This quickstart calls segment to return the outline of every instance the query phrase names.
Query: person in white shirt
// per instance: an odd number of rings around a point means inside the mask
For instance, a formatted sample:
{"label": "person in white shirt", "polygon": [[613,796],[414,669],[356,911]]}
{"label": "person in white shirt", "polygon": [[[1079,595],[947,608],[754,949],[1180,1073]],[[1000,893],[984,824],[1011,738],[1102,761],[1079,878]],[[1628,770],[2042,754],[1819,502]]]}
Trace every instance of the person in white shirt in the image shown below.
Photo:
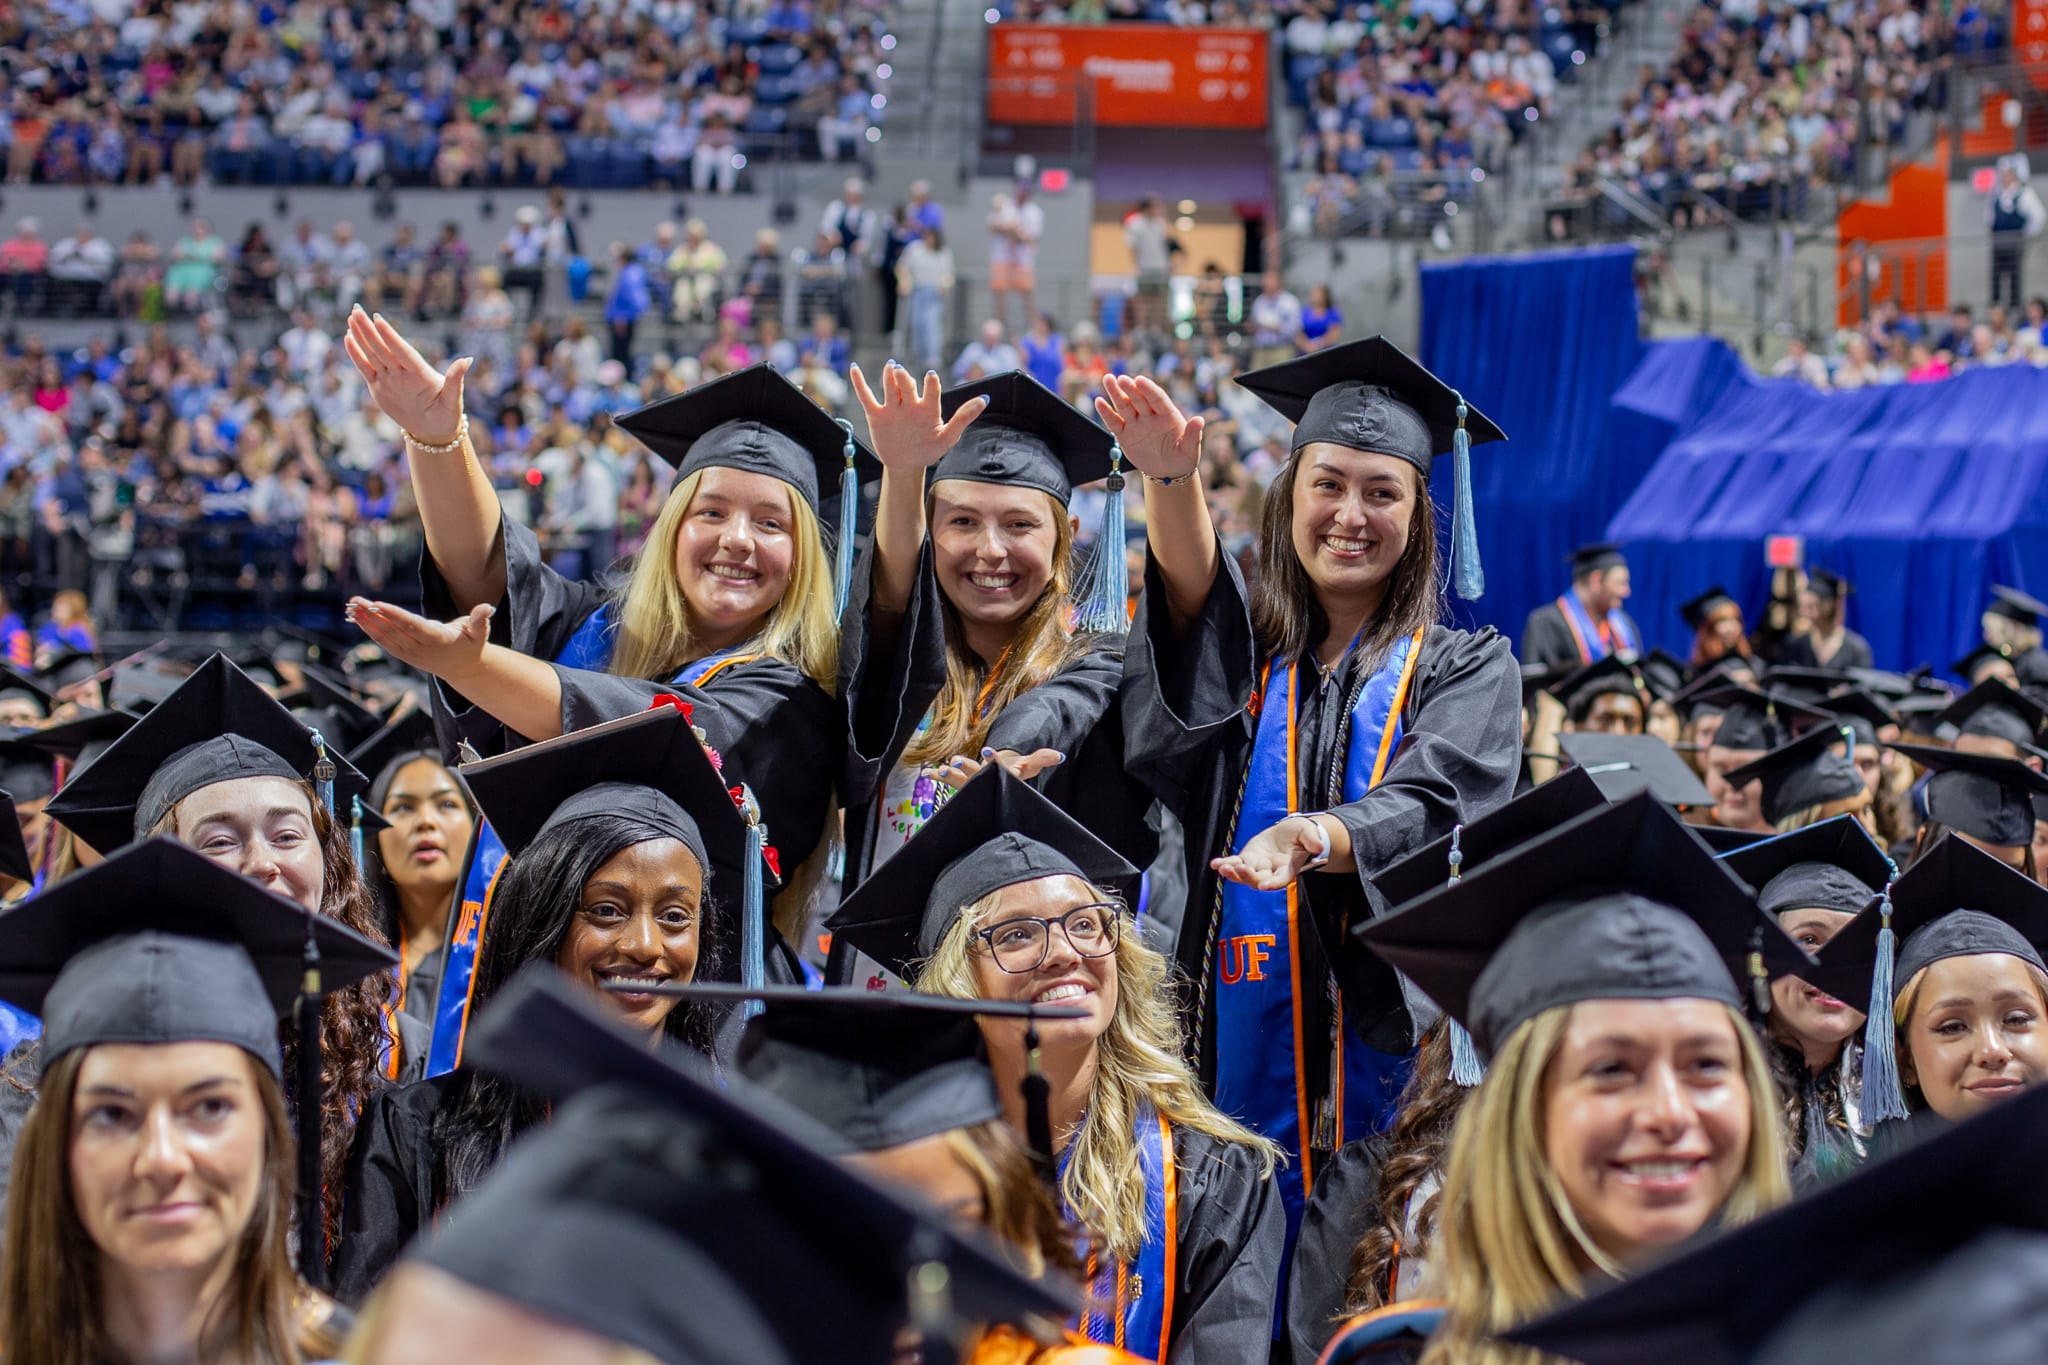
{"label": "person in white shirt", "polygon": [[990,286],[995,317],[1005,326],[1010,326],[1013,300],[1022,324],[1028,325],[1035,309],[1035,257],[1044,228],[1044,212],[1031,196],[1029,184],[1019,184],[1014,195],[995,194],[988,224],[990,232]]}
{"label": "person in white shirt", "polygon": [[983,323],[979,336],[963,349],[953,365],[952,378],[955,383],[969,382],[985,377],[1023,368],[1022,358],[1017,348],[1006,339],[1003,322],[990,320]]}
{"label": "person in white shirt", "polygon": [[287,370],[295,379],[305,380],[319,370],[332,344],[325,330],[319,327],[312,313],[303,308],[293,312],[293,326],[279,337],[278,345],[284,356]]}
{"label": "person in white shirt", "polygon": [[51,287],[51,304],[60,311],[74,311],[89,314],[100,312],[106,287],[111,280],[116,262],[112,244],[80,225],[51,248],[46,268]]}

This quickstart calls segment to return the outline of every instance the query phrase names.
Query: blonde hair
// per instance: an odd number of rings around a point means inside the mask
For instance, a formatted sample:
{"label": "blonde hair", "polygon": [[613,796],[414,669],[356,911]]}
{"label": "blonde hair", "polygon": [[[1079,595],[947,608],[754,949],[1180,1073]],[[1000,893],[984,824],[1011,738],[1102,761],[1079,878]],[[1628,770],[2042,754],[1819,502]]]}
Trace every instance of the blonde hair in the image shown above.
{"label": "blonde hair", "polygon": [[[381,1289],[369,1298],[355,1320],[345,1345],[336,1355],[343,1365],[374,1365],[377,1350],[389,1334],[386,1328],[389,1292]],[[662,1365],[657,1358],[638,1348],[615,1342],[605,1365]]]}
{"label": "blonde hair", "polygon": [[[1137,1257],[1147,1232],[1144,1185],[1139,1170],[1134,1123],[1145,1102],[1174,1125],[1255,1149],[1267,1174],[1281,1155],[1278,1147],[1223,1114],[1209,1101],[1183,1055],[1181,1030],[1166,957],[1146,945],[1119,904],[1120,931],[1114,956],[1118,999],[1108,1027],[1097,1043],[1096,1078],[1087,1114],[1074,1138],[1059,1188],[1066,1207],[1100,1249],[1127,1263]],[[957,998],[979,997],[971,960],[975,931],[1000,908],[1001,889],[965,907],[917,976],[916,989]],[[1090,885],[1087,893],[1103,903],[1117,904],[1115,893]]]}
{"label": "blonde hair", "polygon": [[[693,657],[688,608],[674,569],[674,550],[684,520],[708,470],[699,470],[677,481],[657,517],[629,579],[618,598],[618,632],[609,668],[614,675],[645,679],[667,679]],[[786,484],[792,509],[793,560],[790,580],[778,604],[770,611],[758,640],[759,651],[790,664],[830,692],[836,683],[839,633],[835,617],[831,562],[818,518],[804,498]]]}
{"label": "blonde hair", "polygon": [[[1918,1108],[1927,1107],[1916,1076],[1917,1068],[1912,1058],[1909,1024],[1916,1007],[1928,973],[1936,963],[1931,963],[1917,971],[1897,992],[1892,1014],[1902,1086],[1907,1092],[1909,1099],[1919,1099]],[[2014,957],[2024,968],[2044,1009],[2048,1009],[2048,975],[2023,958]]]}
{"label": "blonde hair", "polygon": [[[945,680],[931,707],[932,724],[906,747],[901,761],[912,766],[947,763],[953,754],[978,754],[993,722],[1009,704],[1073,662],[1085,649],[1085,640],[1076,637],[1067,626],[1072,607],[1074,530],[1069,510],[1040,489],[1051,508],[1055,530],[1050,579],[1031,609],[1018,621],[1000,660],[985,664],[966,647],[963,627],[951,601],[942,603],[946,661]],[[927,518],[931,512],[931,494],[927,494]]]}
{"label": "blonde hair", "polygon": [[[1583,1293],[1587,1263],[1612,1276],[1626,1273],[1593,1245],[1545,1156],[1544,1103],[1548,1073],[1565,1037],[1573,1005],[1549,1008],[1512,1031],[1457,1119],[1446,1167],[1431,1268],[1447,1306],[1444,1324],[1421,1358],[1422,1365],[1532,1365],[1548,1359],[1539,1352],[1494,1341],[1493,1335]],[[1750,1123],[1744,1169],[1717,1216],[1727,1225],[1747,1222],[1790,1199],[1786,1147],[1777,1093],[1762,1046],[1738,1010],[1723,1006],[1738,1041],[1743,1081],[1750,1098]]]}

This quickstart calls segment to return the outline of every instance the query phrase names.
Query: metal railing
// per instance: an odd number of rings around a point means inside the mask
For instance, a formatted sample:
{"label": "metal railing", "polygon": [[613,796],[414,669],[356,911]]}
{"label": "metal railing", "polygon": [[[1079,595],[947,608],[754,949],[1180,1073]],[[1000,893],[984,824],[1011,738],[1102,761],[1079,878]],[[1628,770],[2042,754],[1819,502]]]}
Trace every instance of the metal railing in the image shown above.
{"label": "metal railing", "polygon": [[[1889,302],[1923,324],[1963,302],[1980,311],[1995,300],[2011,306],[2048,291],[2048,238],[1997,240],[1986,231],[1939,238],[1850,243],[1845,252],[1834,295],[1836,316],[1852,324],[1870,316],[1877,304]],[[2001,298],[1994,300],[1994,285],[2008,285]],[[2010,271],[2010,280],[1998,278]]]}

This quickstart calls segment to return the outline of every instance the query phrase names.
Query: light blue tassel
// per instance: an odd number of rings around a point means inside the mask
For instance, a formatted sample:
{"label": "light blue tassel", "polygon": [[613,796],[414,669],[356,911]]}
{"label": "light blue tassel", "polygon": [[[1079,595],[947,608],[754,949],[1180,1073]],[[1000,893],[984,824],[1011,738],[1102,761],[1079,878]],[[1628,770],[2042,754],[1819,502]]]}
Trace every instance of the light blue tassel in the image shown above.
{"label": "light blue tassel", "polygon": [[1877,940],[1877,956],[1873,971],[1871,996],[1864,1034],[1862,1117],[1872,1127],[1883,1121],[1904,1119],[1908,1116],[1896,1053],[1896,1038],[1892,1004],[1894,985],[1896,935],[1892,926],[1891,879],[1887,880],[1880,902],[1881,926]]}
{"label": "light blue tassel", "polygon": [[857,448],[851,423],[845,419],[835,419],[845,432],[843,451],[844,462],[840,480],[840,499],[838,536],[835,552],[835,620],[843,616],[850,589],[859,507],[858,475],[856,466]]}
{"label": "light blue tassel", "polygon": [[352,815],[350,835],[351,856],[355,865],[359,871],[364,867],[363,804],[360,796],[352,797]]}
{"label": "light blue tassel", "polygon": [[[740,977],[742,986],[752,991],[765,986],[766,964],[766,947],[763,865],[767,833],[751,790],[743,787],[743,808],[747,831],[743,874]],[[750,1018],[762,1012],[762,1002],[749,1001],[742,1010],[743,1017]]]}
{"label": "light blue tassel", "polygon": [[[1455,1019],[1448,1019],[1451,1054],[1450,1078],[1455,1085],[1468,1089],[1478,1086],[1484,1078],[1484,1065],[1477,1053],[1475,1041],[1467,1029]],[[1461,845],[1462,824],[1452,830],[1451,847],[1447,858],[1448,870],[1448,884],[1455,885],[1461,878],[1464,858]]]}
{"label": "light blue tassel", "polygon": [[1125,494],[1126,481],[1122,472],[1123,454],[1119,445],[1112,445],[1104,518],[1095,542],[1094,555],[1086,579],[1087,587],[1076,610],[1075,629],[1093,633],[1122,633],[1128,629],[1128,581],[1124,551],[1126,521]]}
{"label": "light blue tassel", "polygon": [[1460,394],[1457,398],[1457,426],[1453,437],[1454,491],[1450,554],[1451,582],[1456,595],[1468,601],[1475,601],[1483,596],[1485,581],[1477,539],[1470,464],[1470,440],[1466,425],[1468,408]]}
{"label": "light blue tassel", "polygon": [[312,774],[318,800],[325,809],[331,821],[335,818],[334,786],[336,777],[336,767],[329,755],[327,745],[320,731],[310,728],[309,734],[315,750],[315,762]]}

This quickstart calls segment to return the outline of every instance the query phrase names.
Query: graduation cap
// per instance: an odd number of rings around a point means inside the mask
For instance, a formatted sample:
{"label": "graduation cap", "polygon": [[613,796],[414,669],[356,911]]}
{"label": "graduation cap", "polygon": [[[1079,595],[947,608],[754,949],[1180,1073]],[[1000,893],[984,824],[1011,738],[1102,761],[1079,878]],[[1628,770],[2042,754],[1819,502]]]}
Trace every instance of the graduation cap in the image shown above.
{"label": "graduation cap", "polygon": [[1717,825],[1697,824],[1688,824],[1687,828],[1716,856],[1723,856],[1775,837],[1772,833],[1737,829]]}
{"label": "graduation cap", "polygon": [[1772,692],[1805,703],[1820,704],[1838,688],[1849,686],[1852,681],[1848,671],[1828,668],[1791,666],[1769,667],[1763,684]]}
{"label": "graduation cap", "polygon": [[1997,738],[2019,746],[2031,746],[2037,743],[2043,729],[2048,727],[2048,709],[1997,678],[1988,678],[1975,685],[1936,717],[1936,722],[1954,725],[1961,734]]}
{"label": "graduation cap", "polygon": [[1855,915],[1868,907],[1895,875],[1892,862],[1855,817],[1843,815],[1785,834],[1760,840],[1723,855],[1722,863],[1758,890],[1759,903],[1767,913],[1778,914],[1800,909],[1820,909]]}
{"label": "graduation cap", "polygon": [[1854,686],[1876,697],[1903,697],[1923,689],[1926,674],[1907,674],[1872,668],[1853,668],[1845,671]]}
{"label": "graduation cap", "polygon": [[2048,1088],[2029,1091],[1926,1140],[1907,1157],[1875,1162],[1784,1207],[1690,1245],[1678,1254],[1500,1334],[1510,1341],[1587,1365],[1773,1365],[1838,1360],[1867,1365],[1919,1365],[1943,1359],[1981,1365],[2022,1365],[2042,1359],[2041,1305],[2048,1292],[2048,1186],[2038,1178],[2048,1154]]}
{"label": "graduation cap", "polygon": [[1999,616],[2023,626],[2036,626],[2043,615],[2048,615],[2048,606],[2039,599],[2019,589],[2003,585],[1992,585],[1993,602],[1986,608],[1986,613]]}
{"label": "graduation cap", "polygon": [[1601,542],[1581,546],[1574,550],[1569,560],[1574,578],[1584,575],[1626,565],[1626,558],[1620,545],[1613,543]]}
{"label": "graduation cap", "polygon": [[1753,780],[1762,783],[1761,808],[1763,818],[1774,825],[1798,812],[1867,793],[1867,787],[1850,759],[1834,751],[1835,744],[1846,742],[1853,744],[1853,734],[1842,726],[1823,726],[1725,773],[1725,780],[1738,791]]}
{"label": "graduation cap", "polygon": [[319,972],[328,990],[397,965],[393,952],[332,919],[319,916],[171,839],[144,840],[0,913],[0,999],[43,1019],[44,1062],[75,1048],[103,1043],[223,1042],[241,1047],[280,1073],[277,1023],[301,992],[309,937],[318,952]]}
{"label": "graduation cap", "polygon": [[37,681],[11,667],[0,666],[0,701],[25,699],[34,703],[43,716],[47,716],[55,704],[54,694]]}
{"label": "graduation cap", "polygon": [[1140,872],[1052,802],[996,765],[990,765],[968,781],[912,839],[845,897],[825,927],[906,980],[914,979],[916,966],[931,956],[962,909],[1007,886],[1048,877],[1073,876],[1129,897]]}
{"label": "graduation cap", "polygon": [[1753,660],[1741,655],[1730,655],[1703,669],[1672,698],[1675,704],[1682,705],[1694,712],[1725,709],[1726,702],[1714,699],[1713,694],[1730,685],[1749,686],[1755,682],[1760,670]]}
{"label": "graduation cap", "polygon": [[30,882],[35,878],[35,867],[28,850],[13,797],[6,790],[0,790],[0,875],[17,881]]}
{"label": "graduation cap", "polygon": [[[808,1117],[750,1086],[725,1088],[677,1049],[650,1050],[557,971],[528,969],[507,986],[472,1028],[464,1060],[556,1101],[552,1122],[525,1141],[409,1255],[486,1291],[679,1365],[756,1365],[757,1361],[887,1360],[907,1319],[931,1336],[947,1337],[964,1327],[1039,1315],[1062,1320],[1079,1306],[1079,1295],[1056,1278],[1028,1279],[984,1236],[883,1187],[826,1154],[834,1140]],[[913,1275],[928,1292],[907,1294]]]}
{"label": "graduation cap", "polygon": [[1687,670],[1683,663],[1665,650],[1656,648],[1638,661],[1638,666],[1654,700],[1673,703],[1685,687]]}
{"label": "graduation cap", "polygon": [[431,714],[402,701],[392,715],[376,732],[348,752],[349,761],[371,778],[370,798],[373,804],[380,806],[394,766],[399,760],[426,752],[440,761],[439,745]]}
{"label": "graduation cap", "polygon": [[1929,818],[1986,843],[2003,847],[2026,847],[2032,842],[2034,817],[2031,796],[2048,794],[2048,778],[2018,760],[1965,753],[1935,746],[1899,743],[1887,746],[1932,771],[1924,789]]}
{"label": "graduation cap", "polygon": [[989,405],[931,472],[931,481],[956,480],[1028,488],[1045,492],[1065,508],[1075,487],[1107,479],[1109,484],[1105,523],[1098,531],[1088,586],[1076,611],[1084,630],[1121,631],[1127,623],[1128,582],[1123,550],[1125,524],[1121,451],[1108,431],[1029,375],[1013,370],[945,391],[941,400],[942,415],[948,419],[973,399],[986,398]]}
{"label": "graduation cap", "polygon": [[122,710],[86,710],[66,721],[20,732],[14,738],[15,742],[51,756],[79,760],[94,757],[136,724],[139,718],[135,714]]}
{"label": "graduation cap", "polygon": [[755,811],[743,812],[681,708],[663,706],[581,730],[462,767],[459,773],[511,856],[518,855],[546,830],[589,818],[618,815],[636,819],[689,847],[709,881],[717,868],[737,877],[742,893],[725,901],[739,912],[714,921],[726,961],[739,961],[743,980],[756,985],[768,948],[764,899],[780,881],[766,850],[770,835]]}
{"label": "graduation cap", "polygon": [[1810,567],[1806,573],[1808,589],[1823,599],[1840,600],[1853,592],[1853,585],[1843,577],[1825,568]]}
{"label": "graduation cap", "polygon": [[1522,706],[1527,707],[1536,693],[1550,691],[1575,670],[1564,666],[1539,663],[1521,663],[1520,667]]}
{"label": "graduation cap", "polygon": [[10,793],[14,802],[21,805],[50,798],[56,790],[53,758],[49,754],[31,743],[27,737],[36,732],[24,732],[23,737],[0,741],[0,789]]}
{"label": "graduation cap", "polygon": [[1950,672],[1972,684],[1980,682],[1992,664],[2002,662],[2011,665],[2011,654],[2006,648],[1985,643],[1980,643],[1964,656],[1950,665]]}
{"label": "graduation cap", "polygon": [[1740,607],[1725,587],[1718,584],[1681,604],[1678,610],[1683,621],[1690,628],[1697,631],[1703,628],[1712,614],[1724,607]]}
{"label": "graduation cap", "polygon": [[855,988],[743,987],[691,984],[655,988],[654,993],[690,1001],[743,1002],[764,1007],[744,1026],[733,1068],[744,1080],[808,1115],[841,1139],[834,1151],[878,1151],[998,1119],[1003,1111],[977,1019],[990,1018],[1034,1020],[1082,1018],[1084,1009],[1037,1006],[1030,1002],[963,999],[910,992],[878,992]]}
{"label": "graduation cap", "polygon": [[1468,1027],[1483,1056],[1490,1056],[1518,1026],[1553,1007],[1596,999],[1703,998],[1741,1007],[1741,982],[1750,981],[1760,1009],[1768,1005],[1767,977],[1805,972],[1813,963],[1760,908],[1747,887],[1709,854],[1668,810],[1645,793],[1580,817],[1397,912],[1354,928],[1357,940],[1409,977],[1452,1018]]}
{"label": "graduation cap", "polygon": [[1877,744],[1881,729],[1898,725],[1898,718],[1876,695],[1859,687],[1828,696],[1819,704],[1843,724],[1850,728],[1859,744]]}
{"label": "graduation cap", "polygon": [[173,660],[152,656],[123,662],[116,665],[110,678],[107,699],[110,706],[144,712],[162,703],[189,677],[192,670]]}
{"label": "graduation cap", "polygon": [[[148,834],[174,805],[197,790],[222,782],[254,776],[314,782],[317,789],[331,785],[330,814],[345,821],[349,800],[368,786],[360,773],[325,744],[316,745],[313,733],[220,653],[209,658],[164,701],[75,774],[49,806],[50,813],[92,847],[104,853]],[[332,766],[333,778],[325,778],[321,764]]]}
{"label": "graduation cap", "polygon": [[1594,700],[1603,695],[1618,695],[1634,698],[1646,713],[1649,700],[1648,689],[1637,666],[1615,654],[1610,655],[1577,669],[1551,686],[1550,690],[1566,707],[1575,720],[1582,719]]}
{"label": "graduation cap", "polygon": [[1567,767],[1551,780],[1539,784],[1496,809],[1460,827],[1372,875],[1371,881],[1390,908],[1397,908],[1438,889],[1501,854],[1606,803],[1607,798],[1596,781],[1583,767]]}
{"label": "graduation cap", "polygon": [[1707,808],[1715,804],[1711,794],[1684,760],[1662,740],[1652,735],[1611,735],[1592,733],[1565,733],[1558,736],[1560,748],[1593,780],[1607,801],[1621,801],[1647,790],[1656,800],[1670,806]]}
{"label": "graduation cap", "polygon": [[1290,452],[1294,454],[1317,442],[1397,457],[1415,466],[1427,484],[1435,456],[1451,452],[1456,458],[1451,535],[1452,578],[1460,596],[1473,600],[1483,590],[1471,513],[1470,444],[1506,440],[1505,432],[1444,382],[1381,335],[1334,346],[1238,376],[1236,382],[1295,424]]}
{"label": "graduation cap", "polygon": [[1832,724],[1833,717],[1826,711],[1782,695],[1727,681],[1694,697],[1696,707],[1719,707],[1724,718],[1713,739],[1714,747],[1741,751],[1774,749],[1794,735],[1811,726]]}
{"label": "graduation cap", "polygon": [[72,648],[67,646],[56,651],[47,662],[37,667],[35,673],[46,688],[56,692],[89,680],[102,668],[96,653]]}

